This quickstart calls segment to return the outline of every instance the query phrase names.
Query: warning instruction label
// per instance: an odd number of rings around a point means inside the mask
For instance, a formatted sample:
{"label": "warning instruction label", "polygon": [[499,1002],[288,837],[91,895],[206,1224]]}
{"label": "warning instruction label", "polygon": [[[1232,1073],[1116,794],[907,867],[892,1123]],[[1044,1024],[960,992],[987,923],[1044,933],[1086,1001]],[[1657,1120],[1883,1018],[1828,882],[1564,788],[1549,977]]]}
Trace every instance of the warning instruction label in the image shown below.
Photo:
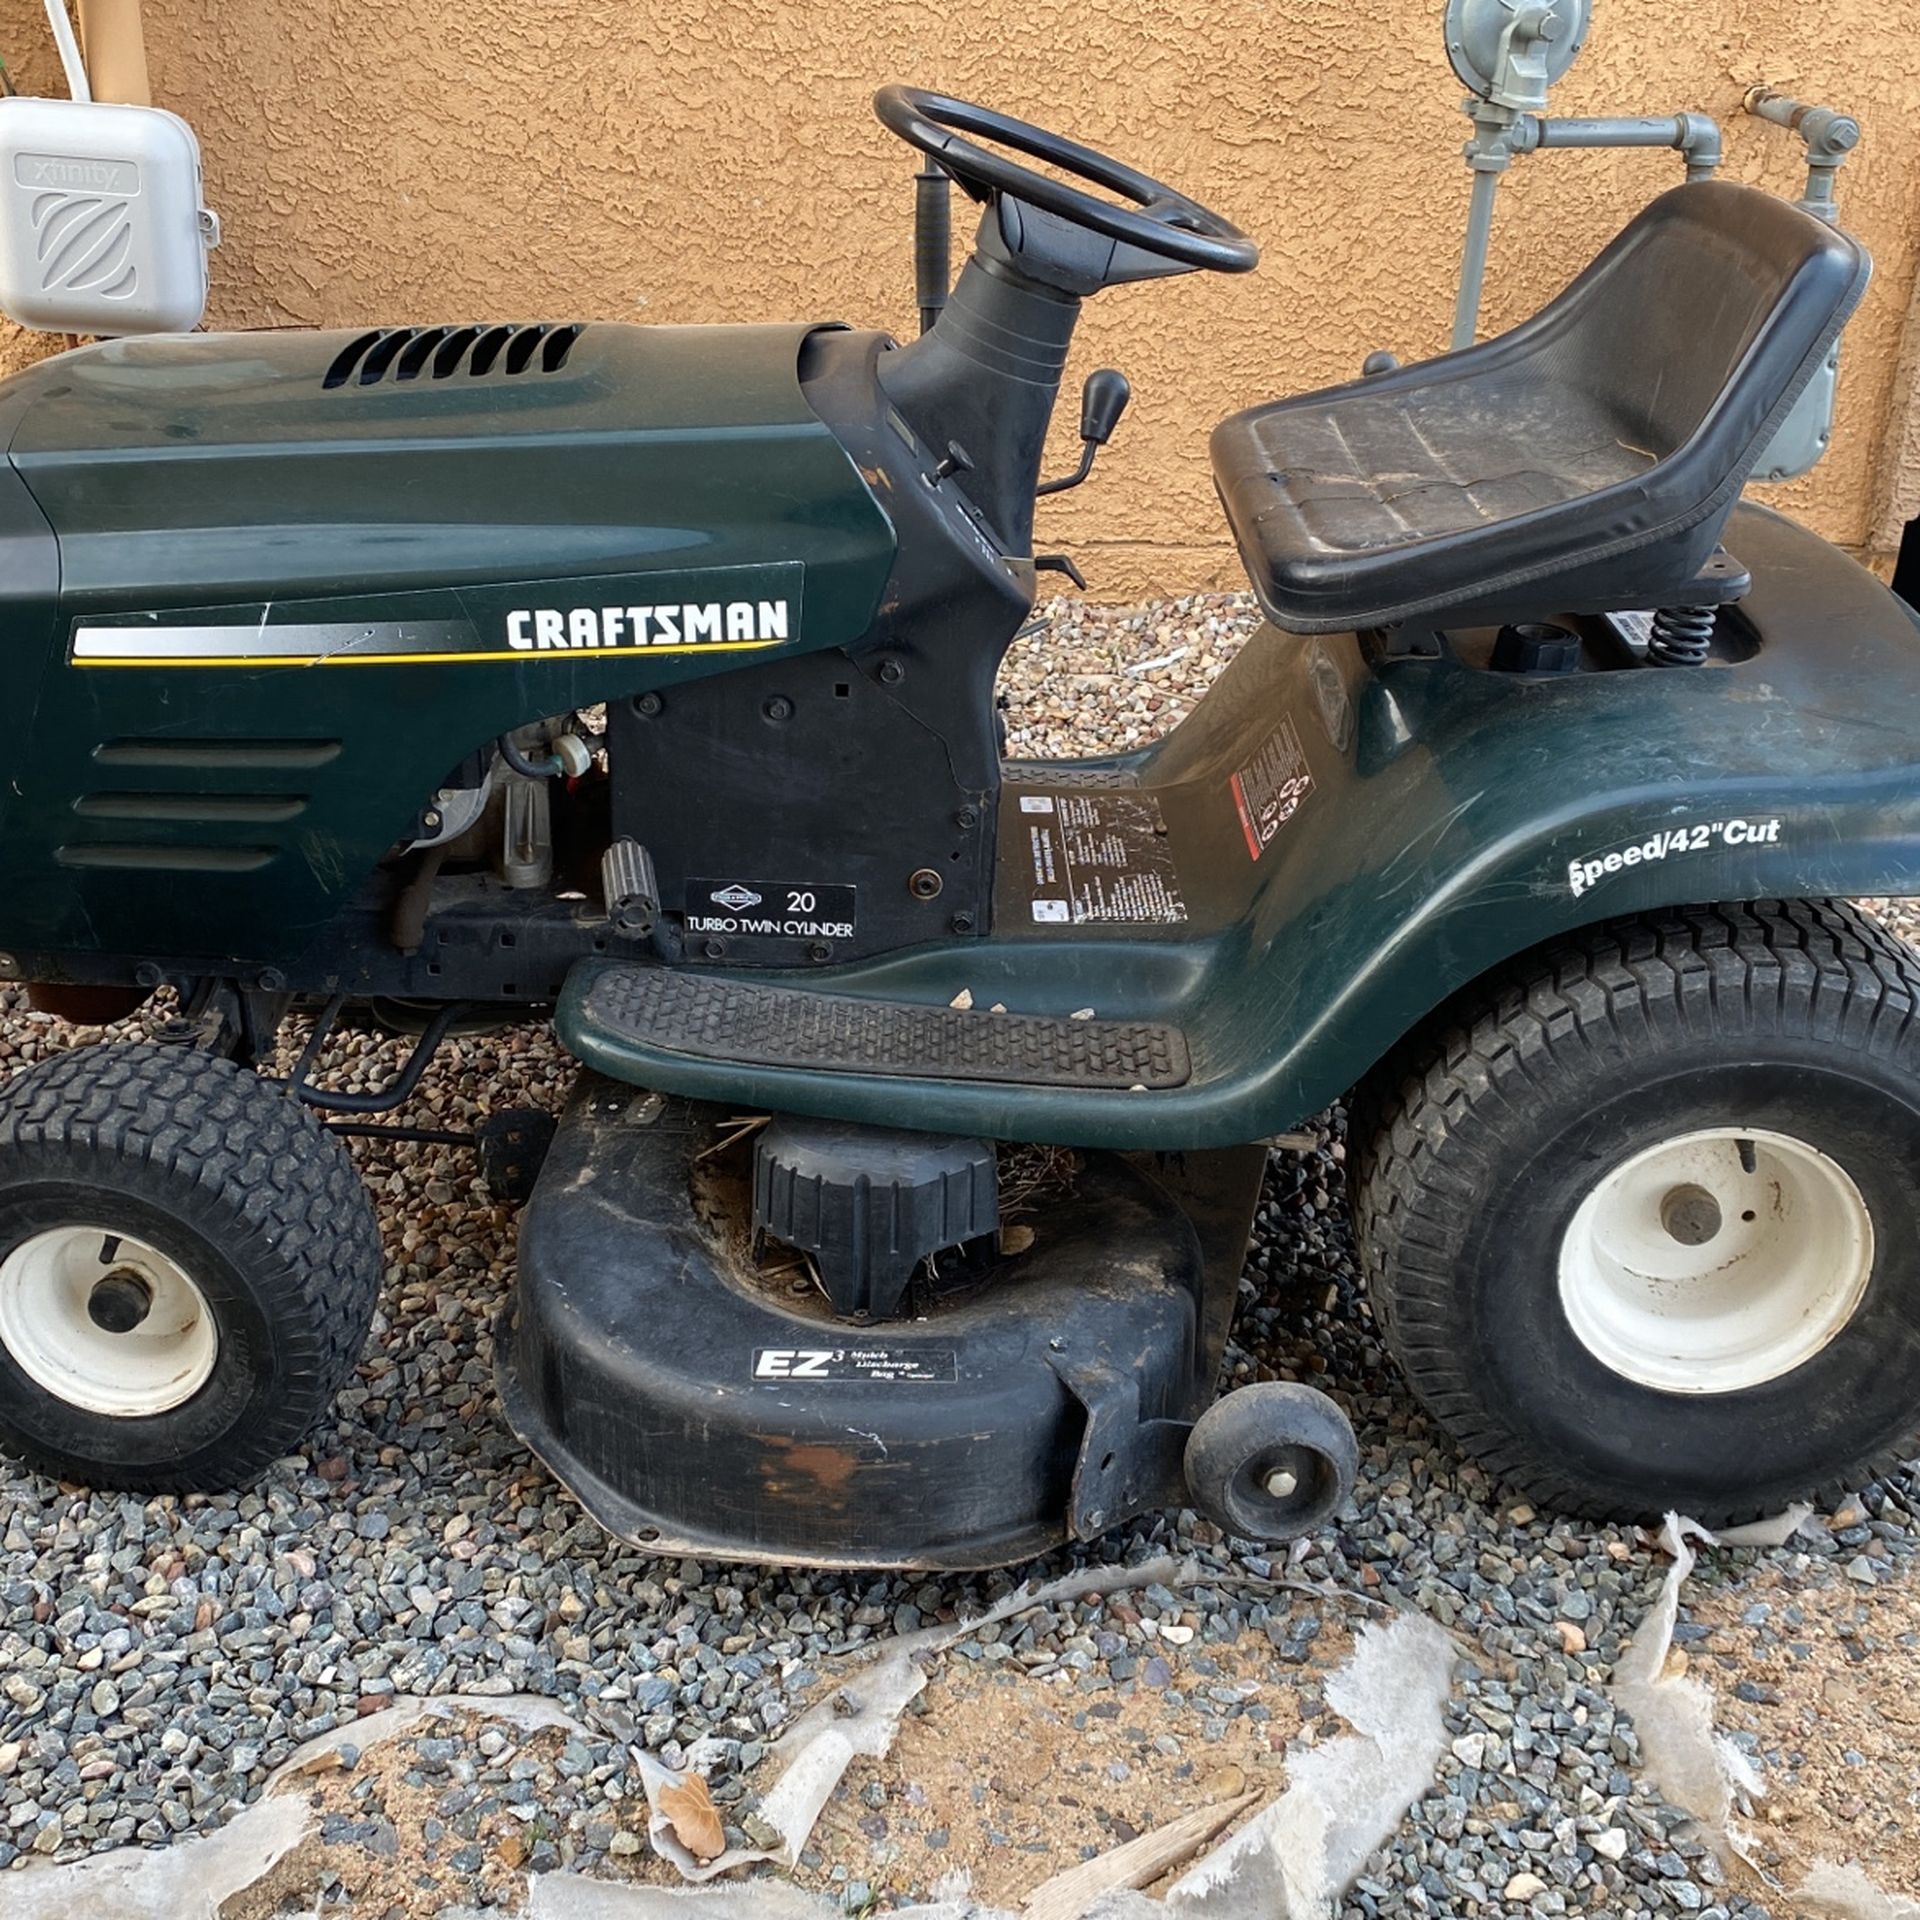
{"label": "warning instruction label", "polygon": [[1230,786],[1250,855],[1257,862],[1282,828],[1289,822],[1315,788],[1310,769],[1291,718],[1286,718],[1259,751],[1252,762],[1232,775]]}
{"label": "warning instruction label", "polygon": [[1135,791],[1085,790],[1055,793],[1024,793],[1018,796],[1018,819],[1024,842],[1031,917],[1034,924],[1172,925],[1186,922],[1187,913],[1158,797]]}

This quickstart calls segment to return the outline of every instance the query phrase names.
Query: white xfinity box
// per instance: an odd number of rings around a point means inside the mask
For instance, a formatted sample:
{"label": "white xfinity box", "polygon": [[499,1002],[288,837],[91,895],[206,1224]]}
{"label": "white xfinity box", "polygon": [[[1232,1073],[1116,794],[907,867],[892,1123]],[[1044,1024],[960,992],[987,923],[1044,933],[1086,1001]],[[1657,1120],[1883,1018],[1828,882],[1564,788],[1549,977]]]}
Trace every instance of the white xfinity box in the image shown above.
{"label": "white xfinity box", "polygon": [[190,331],[204,315],[208,284],[207,251],[219,241],[218,220],[203,204],[198,140],[185,119],[163,109],[77,100],[10,97],[0,100],[0,311],[29,328],[110,336]]}

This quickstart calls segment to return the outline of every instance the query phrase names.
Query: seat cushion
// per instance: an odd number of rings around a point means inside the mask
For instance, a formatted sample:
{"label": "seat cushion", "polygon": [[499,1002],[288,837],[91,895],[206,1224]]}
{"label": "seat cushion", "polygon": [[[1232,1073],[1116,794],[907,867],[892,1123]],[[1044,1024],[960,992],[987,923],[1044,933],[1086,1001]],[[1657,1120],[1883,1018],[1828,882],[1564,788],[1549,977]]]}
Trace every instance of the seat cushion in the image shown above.
{"label": "seat cushion", "polygon": [[1358,391],[1326,404],[1244,415],[1247,449],[1272,491],[1258,513],[1270,543],[1289,553],[1335,556],[1372,552],[1486,528],[1550,505],[1566,504],[1646,472],[1656,456],[1627,442],[1619,424],[1595,398],[1517,370],[1497,409],[1484,409],[1471,382],[1444,382],[1394,395]]}
{"label": "seat cushion", "polygon": [[1723,523],[1755,461],[1865,290],[1867,257],[1850,239],[1788,204],[1748,188],[1709,183],[1676,190],[1651,206],[1565,294],[1523,327],[1477,348],[1343,387],[1253,409],[1225,421],[1212,439],[1217,482],[1252,582],[1273,619],[1300,632],[1383,624],[1421,614],[1494,604],[1531,584],[1618,560],[1621,565],[1581,583],[1584,594],[1636,606],[1635,553],[1648,554],[1640,576],[1669,582],[1675,568],[1654,549],[1685,538],[1712,518]]}

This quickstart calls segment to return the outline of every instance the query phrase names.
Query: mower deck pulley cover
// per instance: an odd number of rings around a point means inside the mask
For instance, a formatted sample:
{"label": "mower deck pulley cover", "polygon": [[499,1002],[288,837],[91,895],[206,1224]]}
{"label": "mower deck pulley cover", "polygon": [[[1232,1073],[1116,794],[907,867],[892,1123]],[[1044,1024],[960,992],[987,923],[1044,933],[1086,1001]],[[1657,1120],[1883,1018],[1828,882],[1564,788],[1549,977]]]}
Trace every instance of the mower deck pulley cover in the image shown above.
{"label": "mower deck pulley cover", "polygon": [[208,286],[207,250],[218,240],[218,219],[202,206],[201,156],[197,139],[187,121],[164,109],[72,100],[13,97],[0,100],[0,311],[29,328],[115,336],[191,331],[204,315]]}

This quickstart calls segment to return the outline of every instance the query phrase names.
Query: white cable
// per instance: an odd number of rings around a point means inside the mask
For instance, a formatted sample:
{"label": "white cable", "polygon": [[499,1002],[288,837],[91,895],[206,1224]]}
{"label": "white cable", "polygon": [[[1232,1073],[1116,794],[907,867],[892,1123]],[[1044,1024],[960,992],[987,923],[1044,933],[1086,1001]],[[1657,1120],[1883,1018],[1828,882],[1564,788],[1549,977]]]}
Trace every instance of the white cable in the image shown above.
{"label": "white cable", "polygon": [[45,0],[47,14],[60,54],[71,96],[75,101],[90,102],[92,97],[86,69],[64,0]]}

